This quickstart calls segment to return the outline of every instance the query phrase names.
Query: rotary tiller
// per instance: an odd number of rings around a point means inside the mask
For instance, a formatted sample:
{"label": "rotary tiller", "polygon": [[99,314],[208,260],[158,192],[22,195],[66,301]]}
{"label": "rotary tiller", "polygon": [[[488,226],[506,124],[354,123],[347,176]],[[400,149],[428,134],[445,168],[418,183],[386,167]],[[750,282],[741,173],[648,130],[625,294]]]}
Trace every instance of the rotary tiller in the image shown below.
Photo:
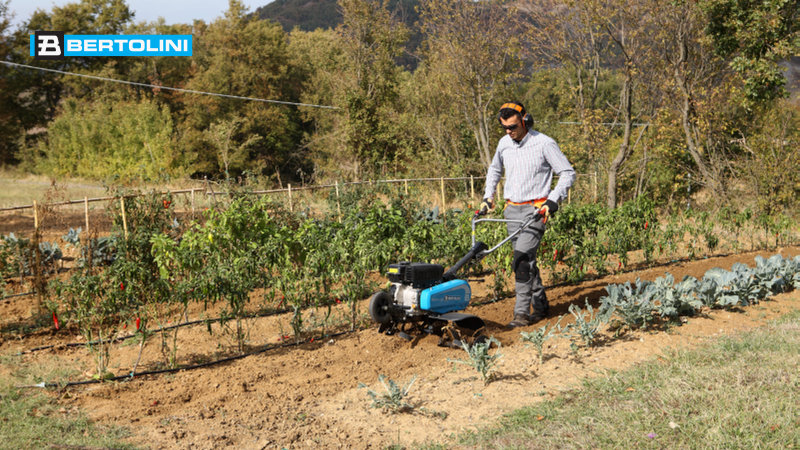
{"label": "rotary tiller", "polygon": [[[486,213],[476,212],[471,221],[472,231],[472,248],[445,273],[443,265],[414,262],[401,262],[388,265],[387,275],[391,285],[388,291],[378,291],[370,298],[369,311],[372,318],[379,326],[378,331],[389,335],[397,335],[407,340],[412,340],[410,332],[434,334],[440,337],[439,345],[460,347],[463,340],[474,341],[481,339],[480,334],[485,325],[484,321],[475,315],[459,312],[466,309],[471,299],[471,291],[469,283],[456,275],[459,270],[488,256],[540,218],[538,211],[525,220],[485,219],[478,218]],[[476,225],[484,222],[521,223],[519,229],[490,249],[485,243],[476,240]]]}

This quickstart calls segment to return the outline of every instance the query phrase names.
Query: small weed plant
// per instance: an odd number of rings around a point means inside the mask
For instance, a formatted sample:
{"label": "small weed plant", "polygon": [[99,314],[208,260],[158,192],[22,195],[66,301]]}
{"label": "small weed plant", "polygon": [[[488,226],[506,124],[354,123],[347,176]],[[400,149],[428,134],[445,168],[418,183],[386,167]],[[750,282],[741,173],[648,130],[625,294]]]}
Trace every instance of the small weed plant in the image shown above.
{"label": "small weed plant", "polygon": [[560,316],[557,322],[550,327],[546,324],[531,332],[527,332],[523,331],[520,333],[522,341],[532,344],[537,351],[538,359],[540,366],[543,362],[543,353],[544,343],[550,339],[559,336],[558,330],[560,329],[560,323],[564,316]]}
{"label": "small weed plant", "polygon": [[448,361],[473,367],[480,375],[486,385],[491,382],[495,373],[494,371],[497,364],[503,355],[497,350],[494,354],[490,354],[490,350],[493,344],[500,348],[501,344],[496,338],[492,337],[483,341],[476,342],[471,345],[462,341],[462,347],[467,353],[468,359],[448,359]]}
{"label": "small weed plant", "polygon": [[394,414],[398,413],[411,412],[414,410],[414,406],[407,401],[410,390],[416,380],[415,375],[405,386],[401,387],[394,381],[381,374],[378,377],[379,382],[383,385],[384,392],[376,392],[363,383],[359,383],[359,388],[363,388],[367,389],[367,394],[372,400],[372,407],[378,409]]}
{"label": "small weed plant", "polygon": [[574,316],[575,322],[562,328],[563,334],[571,340],[570,347],[573,352],[577,352],[580,343],[587,348],[592,347],[597,343],[599,329],[601,325],[607,321],[607,317],[602,314],[596,313],[587,300],[585,302],[585,310],[575,304],[571,304],[568,311]]}

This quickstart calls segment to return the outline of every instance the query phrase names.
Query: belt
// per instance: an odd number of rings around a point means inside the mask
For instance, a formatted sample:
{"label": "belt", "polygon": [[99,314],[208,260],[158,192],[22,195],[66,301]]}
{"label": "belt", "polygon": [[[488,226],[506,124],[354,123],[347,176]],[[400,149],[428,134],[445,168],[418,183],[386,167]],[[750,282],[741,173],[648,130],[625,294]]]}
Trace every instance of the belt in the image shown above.
{"label": "belt", "polygon": [[543,204],[544,204],[548,197],[544,197],[546,198],[537,199],[521,202],[514,202],[510,200],[506,200],[506,203],[510,205],[520,206],[523,205],[532,205],[538,208],[539,207]]}

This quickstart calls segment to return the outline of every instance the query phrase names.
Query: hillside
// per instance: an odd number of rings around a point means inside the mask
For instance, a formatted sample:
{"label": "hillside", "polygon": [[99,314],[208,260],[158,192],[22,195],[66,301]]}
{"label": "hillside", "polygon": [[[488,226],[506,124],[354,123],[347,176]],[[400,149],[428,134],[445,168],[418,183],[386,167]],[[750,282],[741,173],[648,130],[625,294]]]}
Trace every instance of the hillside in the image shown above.
{"label": "hillside", "polygon": [[[304,31],[312,31],[318,28],[334,28],[343,20],[336,0],[275,0],[270,3],[256,9],[255,14],[260,18],[273,20],[281,24],[286,31],[292,30],[295,26]],[[395,12],[398,18],[412,29],[418,18],[416,8],[419,0],[389,0],[389,9]]]}

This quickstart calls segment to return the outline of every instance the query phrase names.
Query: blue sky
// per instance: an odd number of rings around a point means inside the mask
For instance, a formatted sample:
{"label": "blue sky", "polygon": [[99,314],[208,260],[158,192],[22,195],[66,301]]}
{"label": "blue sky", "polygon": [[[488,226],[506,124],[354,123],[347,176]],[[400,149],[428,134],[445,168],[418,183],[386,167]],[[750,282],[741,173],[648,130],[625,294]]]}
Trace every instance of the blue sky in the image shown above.
{"label": "blue sky", "polygon": [[[143,21],[153,21],[162,16],[167,23],[191,23],[193,19],[202,19],[208,22],[220,16],[227,8],[228,0],[199,1],[195,0],[127,0],[127,4],[135,13],[134,21],[138,22]],[[16,26],[27,20],[36,9],[50,10],[55,6],[60,6],[79,1],[77,0],[11,0],[8,7],[15,15],[12,23]],[[270,0],[243,0],[243,2],[251,11],[270,2]]]}

